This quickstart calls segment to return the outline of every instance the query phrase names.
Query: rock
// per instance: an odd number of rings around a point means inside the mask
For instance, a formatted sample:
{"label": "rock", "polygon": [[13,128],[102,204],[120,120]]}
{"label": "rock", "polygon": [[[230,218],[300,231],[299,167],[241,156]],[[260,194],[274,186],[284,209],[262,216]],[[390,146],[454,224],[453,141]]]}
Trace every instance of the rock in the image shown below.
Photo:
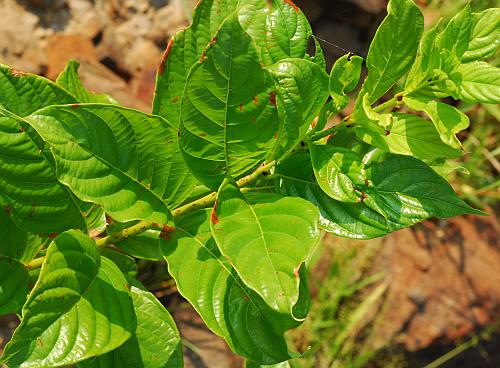
{"label": "rock", "polygon": [[374,332],[373,348],[380,348],[393,339],[410,351],[420,350],[436,343],[450,343],[480,328],[488,325],[500,312],[500,244],[498,240],[498,224],[493,216],[489,218],[481,218],[466,216],[440,222],[427,222],[412,229],[401,230],[387,237],[382,252],[375,263],[374,272],[385,269],[389,274],[390,286],[386,296],[384,313]]}
{"label": "rock", "polygon": [[45,56],[41,47],[39,40],[36,36],[36,31],[39,24],[39,20],[37,16],[27,11],[13,0],[4,0],[0,2],[0,14],[2,14],[2,20],[0,23],[0,53],[0,62],[14,66],[18,69],[35,73],[42,73],[45,62]]}

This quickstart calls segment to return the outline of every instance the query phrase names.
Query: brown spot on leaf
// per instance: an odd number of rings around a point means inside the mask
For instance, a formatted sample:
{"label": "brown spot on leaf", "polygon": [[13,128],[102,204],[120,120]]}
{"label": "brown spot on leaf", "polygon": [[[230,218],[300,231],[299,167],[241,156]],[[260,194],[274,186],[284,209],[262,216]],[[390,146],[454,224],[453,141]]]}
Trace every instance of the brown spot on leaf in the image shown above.
{"label": "brown spot on leaf", "polygon": [[12,68],[11,71],[11,75],[14,77],[20,77],[27,76],[28,74],[28,73]]}
{"label": "brown spot on leaf", "polygon": [[368,179],[365,179],[364,181],[366,187],[367,185],[367,188],[370,184]]}
{"label": "brown spot on leaf", "polygon": [[389,136],[391,132],[389,130],[385,130],[385,136]]}
{"label": "brown spot on leaf", "polygon": [[113,220],[110,216],[106,214],[105,216],[106,218],[106,223],[110,225],[113,224]]}
{"label": "brown spot on leaf", "polygon": [[159,238],[161,238],[166,240],[170,240],[171,239],[170,234],[174,233],[175,232],[175,228],[171,226],[164,224],[160,233]]}
{"label": "brown spot on leaf", "polygon": [[12,214],[12,207],[10,205],[6,205],[4,208],[4,209],[8,216],[11,216]]}
{"label": "brown spot on leaf", "polygon": [[218,40],[217,37],[213,37],[211,41],[209,42],[208,47],[212,47],[215,43],[217,43]]}
{"label": "brown spot on leaf", "polygon": [[270,94],[270,102],[272,106],[276,107],[276,92],[274,91],[273,90]]}
{"label": "brown spot on leaf", "polygon": [[284,2],[291,6],[297,13],[300,13],[300,8],[291,0],[284,0]]}
{"label": "brown spot on leaf", "polygon": [[259,98],[258,96],[254,96],[253,98],[253,102],[255,106],[257,106],[259,102]]}
{"label": "brown spot on leaf", "polygon": [[175,97],[171,99],[171,102],[175,104],[176,103],[178,103],[180,98],[178,97],[180,96],[175,96]]}
{"label": "brown spot on leaf", "polygon": [[46,236],[50,239],[56,238],[58,235],[58,233],[51,233]]}
{"label": "brown spot on leaf", "polygon": [[169,42],[165,51],[162,57],[162,59],[160,65],[158,69],[158,73],[159,75],[163,75],[165,71],[165,69],[166,63],[170,54],[175,41],[174,37],[172,37]]}
{"label": "brown spot on leaf", "polygon": [[20,133],[22,133],[26,131],[27,130],[23,127],[22,126],[19,130]]}
{"label": "brown spot on leaf", "polygon": [[240,103],[239,110],[241,113],[243,111],[243,107],[244,107],[243,103]]}
{"label": "brown spot on leaf", "polygon": [[299,277],[299,267],[295,268],[294,269],[294,276],[297,280]]}
{"label": "brown spot on leaf", "polygon": [[71,108],[74,109],[81,107],[80,106],[80,104],[76,103],[75,104],[71,104]]}
{"label": "brown spot on leaf", "polygon": [[219,221],[218,217],[216,213],[218,204],[218,199],[216,199],[214,205],[211,215],[210,222],[211,220],[212,224],[216,225],[220,222]]}
{"label": "brown spot on leaf", "polygon": [[277,131],[276,133],[275,131],[274,135],[274,139],[278,139],[279,136]]}
{"label": "brown spot on leaf", "polygon": [[207,57],[206,58],[206,53],[205,49],[202,53],[200,60],[200,63],[203,63],[204,59],[205,61]]}

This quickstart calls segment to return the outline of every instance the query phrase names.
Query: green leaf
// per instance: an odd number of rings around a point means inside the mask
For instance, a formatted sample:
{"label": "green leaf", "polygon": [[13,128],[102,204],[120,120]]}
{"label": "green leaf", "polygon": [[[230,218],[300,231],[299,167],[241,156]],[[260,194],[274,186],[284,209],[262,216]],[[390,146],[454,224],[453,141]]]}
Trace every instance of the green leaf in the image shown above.
{"label": "green leaf", "polygon": [[259,193],[249,199],[243,195],[235,184],[225,181],[219,190],[211,224],[212,233],[222,254],[227,257],[246,285],[259,294],[270,307],[279,312],[295,316],[293,308],[299,299],[299,290],[300,280],[298,272],[302,264],[307,261],[314,247],[319,241],[318,219],[319,214],[316,208],[307,202],[300,199],[283,197],[276,194]]}
{"label": "green leaf", "polygon": [[175,280],[179,291],[194,307],[212,331],[226,340],[230,348],[236,353],[263,364],[273,364],[290,359],[283,333],[296,324],[290,322],[290,318],[274,311],[254,292],[243,283],[226,258],[222,256],[210,231],[211,209],[202,209],[177,219],[176,231],[169,240],[161,239],[162,248],[170,273]]}
{"label": "green leaf", "polygon": [[320,145],[310,144],[311,158],[316,178],[319,185],[324,192],[332,198],[341,202],[349,202],[354,203],[359,201],[361,196],[361,192],[356,192],[356,188],[355,184],[362,185],[366,177],[365,168],[361,157],[354,152],[345,148],[327,145]]}
{"label": "green leaf", "polygon": [[442,141],[453,148],[460,149],[461,147],[461,143],[455,135],[469,126],[469,118],[459,110],[452,106],[441,102],[428,99],[421,97],[411,97],[407,96],[403,98],[403,102],[410,108],[415,110],[425,112],[430,117],[440,136]]}
{"label": "green leaf", "polygon": [[451,19],[442,32],[437,35],[435,41],[435,52],[440,53],[441,65],[440,69],[447,73],[452,72],[460,63],[465,52],[467,51],[471,37],[473,22],[470,4],[467,4],[456,16]]}
{"label": "green leaf", "polygon": [[458,94],[461,100],[466,102],[475,103],[479,102],[483,103],[498,104],[500,103],[500,68],[491,65],[485,62],[478,61],[464,64],[463,64],[458,67],[457,72],[460,76],[457,83],[459,86]]}
{"label": "green leaf", "polygon": [[425,219],[433,217],[446,218],[464,214],[471,214],[482,215],[482,212],[471,208],[457,196],[449,184],[426,164],[412,157],[394,155],[390,155],[383,162],[375,164],[368,169],[367,173],[372,185],[367,190],[368,198],[364,201],[374,209],[374,205],[382,209],[388,221],[388,226],[391,231],[410,226]]}
{"label": "green leaf", "polygon": [[363,185],[358,185],[356,189],[364,193],[361,203],[341,203],[330,198],[321,190],[312,176],[312,165],[308,163],[309,156],[305,154],[295,155],[278,166],[276,174],[278,178],[276,185],[278,190],[289,195],[302,197],[317,205],[321,212],[322,217],[320,224],[324,229],[340,236],[362,239],[377,237],[433,217],[446,218],[464,214],[482,215],[481,211],[474,210],[458,198],[449,184],[426,164],[412,157],[388,154],[373,160],[373,152],[368,152],[362,160],[366,167],[367,182]]}
{"label": "green leaf", "polygon": [[70,230],[56,237],[49,247],[38,280],[22,310],[22,322],[15,331],[11,340],[6,346],[0,362],[8,362],[9,367],[36,368],[70,365],[82,360],[109,352],[124,343],[134,333],[136,325],[131,298],[126,287],[126,280],[117,267],[106,258],[101,258],[95,243],[81,232]]}
{"label": "green leaf", "polygon": [[304,198],[319,208],[321,214],[320,227],[328,232],[332,233],[339,236],[357,239],[369,239],[382,236],[389,232],[385,218],[380,214],[362,203],[344,203],[334,200],[325,193],[324,193],[315,179],[310,156],[306,153],[299,153],[280,163],[276,170],[276,189],[281,193],[286,195]]}
{"label": "green leaf", "polygon": [[137,329],[133,336],[118,348],[106,354],[78,364],[79,367],[86,368],[100,367],[105,368],[183,368],[183,357],[179,333],[172,317],[155,296],[145,289],[139,282],[135,281],[130,291],[132,297],[135,314],[137,318]]}
{"label": "green leaf", "polygon": [[361,57],[354,55],[346,54],[336,61],[330,73],[329,86],[330,94],[334,101],[336,107],[339,112],[347,106],[348,100],[348,96],[345,94],[352,92],[358,85],[361,75],[361,71],[363,60]]}
{"label": "green leaf", "polygon": [[183,161],[176,142],[176,131],[162,118],[115,106],[94,104],[88,104],[74,108],[70,106],[51,107],[41,110],[27,118],[29,122],[50,146],[55,158],[59,180],[70,188],[80,199],[97,203],[112,217],[117,221],[148,220],[165,225],[170,219],[169,207],[172,208],[189,195],[191,188],[191,177]]}
{"label": "green leaf", "polygon": [[277,93],[275,98],[280,122],[279,130],[275,138],[277,138],[274,148],[268,156],[269,159],[278,158],[282,155],[299,144],[305,137],[315,117],[317,116],[328,97],[328,75],[317,65],[310,61],[299,59],[285,59],[269,68],[276,82]]}
{"label": "green leaf", "polygon": [[6,212],[0,210],[0,232],[3,240],[0,244],[0,255],[8,257],[19,261],[23,263],[29,262],[31,260],[35,257],[41,246],[41,238],[18,228]]}
{"label": "green leaf", "polygon": [[419,116],[407,114],[392,113],[392,125],[390,131],[387,131],[377,124],[368,121],[364,121],[355,127],[355,133],[361,140],[371,145],[392,153],[413,156],[420,159],[431,159],[445,157],[453,158],[462,155],[461,150],[452,148],[444,143],[432,122],[426,120]]}
{"label": "green leaf", "polygon": [[491,8],[479,13],[473,14],[474,24],[472,31],[472,36],[467,49],[462,58],[463,63],[474,61],[490,57],[494,55],[500,45],[500,8]]}
{"label": "green leaf", "polygon": [[128,254],[136,258],[154,261],[163,260],[163,253],[161,252],[159,239],[160,239],[161,230],[150,229],[138,235],[130,237],[116,244],[116,246]]}
{"label": "green leaf", "polygon": [[309,42],[313,36],[311,27],[305,15],[292,1],[273,0],[271,9],[265,21],[264,39],[257,43],[260,47],[260,51],[264,64],[268,66],[275,64],[284,59],[291,58],[299,58],[313,61],[324,70],[325,68],[325,63],[321,48],[316,41],[316,56],[312,58],[307,54]]}
{"label": "green leaf", "polygon": [[[264,0],[215,1],[211,0],[205,0],[198,3],[193,14],[193,21],[191,25],[175,34],[169,42],[157,73],[155,93],[153,105],[153,112],[167,119],[176,129],[180,122],[180,106],[189,72],[193,65],[198,62],[211,39],[215,36],[224,20],[237,9],[246,6],[248,10],[241,14],[242,19],[251,34],[255,33],[250,30],[255,23],[265,19],[266,13],[259,15],[255,14],[256,9],[266,10]],[[257,27],[259,32],[263,33],[261,27]]]}
{"label": "green leaf", "polygon": [[80,64],[76,61],[70,60],[65,68],[57,78],[56,83],[67,90],[79,103],[92,103],[90,102],[102,103],[117,104],[117,101],[107,94],[98,94],[88,91],[83,85],[78,75],[78,71]]}
{"label": "green leaf", "polygon": [[0,105],[9,111],[21,117],[26,116],[39,109],[48,106],[58,104],[67,104],[76,102],[74,98],[67,91],[48,79],[32,74],[21,72],[0,63]]}
{"label": "green leaf", "polygon": [[0,315],[18,312],[21,308],[25,301],[28,293],[29,278],[28,271],[22,263],[15,259],[0,255]]}
{"label": "green leaf", "polygon": [[111,260],[120,270],[127,279],[127,280],[134,279],[137,277],[138,268],[134,258],[127,255],[116,250],[109,248],[100,248],[101,255]]}
{"label": "green leaf", "polygon": [[214,40],[206,50],[203,59],[191,69],[182,101],[181,132],[180,143],[186,162],[193,173],[202,183],[213,188],[219,185],[228,173],[237,178],[252,170],[262,162],[270,148],[273,136],[277,129],[277,111],[270,98],[273,86],[272,80],[268,72],[261,67],[253,41],[240,25],[237,17],[234,13],[222,25]]}
{"label": "green leaf", "polygon": [[[359,95],[361,99],[367,92],[369,95],[369,100],[370,104],[374,103],[390,89],[409,69],[414,62],[416,53],[423,30],[423,17],[418,7],[414,4],[412,0],[390,0],[388,7],[388,15],[384,20],[378,29],[370,47],[366,61],[368,72],[367,78]],[[361,104],[360,99],[357,104]]]}
{"label": "green leaf", "polygon": [[6,212],[17,226],[25,231],[48,234],[63,231],[70,228],[86,229],[87,227],[82,209],[69,190],[57,180],[54,168],[48,156],[38,145],[40,138],[33,130],[27,127],[25,122],[0,109],[0,145],[2,149],[0,155],[0,198],[1,210]]}

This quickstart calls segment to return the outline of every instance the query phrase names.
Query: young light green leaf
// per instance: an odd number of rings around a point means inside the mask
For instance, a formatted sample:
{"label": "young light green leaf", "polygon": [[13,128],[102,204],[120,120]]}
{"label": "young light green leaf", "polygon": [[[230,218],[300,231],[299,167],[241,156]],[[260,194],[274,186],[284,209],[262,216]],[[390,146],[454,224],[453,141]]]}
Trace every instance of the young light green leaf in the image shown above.
{"label": "young light green leaf", "polygon": [[478,61],[460,65],[456,71],[459,75],[457,85],[458,83],[458,94],[461,100],[466,102],[475,103],[479,102],[483,103],[496,104],[500,104],[500,68],[496,67],[485,62]]}
{"label": "young light green leaf", "polygon": [[388,15],[384,20],[377,31],[370,47],[366,61],[368,72],[367,78],[359,95],[358,106],[366,93],[369,95],[369,103],[372,104],[387,92],[409,69],[414,62],[416,53],[423,30],[423,17],[418,7],[414,4],[412,0],[390,0],[388,7]]}
{"label": "young light green leaf", "polygon": [[29,122],[50,146],[56,161],[58,178],[74,192],[80,199],[97,203],[112,217],[118,221],[147,220],[165,224],[170,220],[170,209],[189,195],[191,177],[183,161],[176,142],[178,133],[162,118],[115,106],[94,104],[88,104],[77,107],[67,106],[52,107],[41,110],[27,118]]}
{"label": "young light green leaf", "polygon": [[330,73],[329,86],[330,94],[334,101],[336,107],[339,111],[345,108],[348,102],[348,98],[346,94],[351,92],[355,89],[359,82],[363,60],[361,57],[354,55],[346,54],[336,61]]}
{"label": "young light green leaf", "polygon": [[361,192],[356,192],[356,188],[355,184],[362,185],[366,177],[365,168],[361,157],[354,152],[345,148],[328,145],[321,145],[309,144],[311,154],[311,158],[316,178],[319,185],[324,192],[332,198],[341,202],[350,202],[352,203],[359,202],[361,196]]}
{"label": "young light green leaf", "polygon": [[15,331],[11,341],[7,344],[0,362],[8,362],[9,367],[38,368],[69,365],[88,358],[106,353],[116,348],[125,342],[135,330],[136,325],[131,298],[126,287],[126,280],[117,267],[106,258],[100,258],[98,249],[93,241],[81,232],[70,230],[58,236],[49,247],[37,282],[22,310],[22,322]]}
{"label": "young light green leaf", "polygon": [[[19,312],[26,299],[28,292],[29,277],[28,272],[24,265],[17,260],[0,254],[0,315]],[[2,241],[6,241],[5,237]]]}
{"label": "young light green leaf", "polygon": [[471,38],[471,34],[473,22],[470,4],[467,4],[456,16],[451,19],[444,29],[435,37],[435,50],[440,56],[441,61],[440,69],[449,74],[459,65],[465,52],[468,48],[469,42]]}
{"label": "young light green leaf", "polygon": [[250,199],[245,197],[234,183],[225,181],[219,190],[213,212],[211,224],[212,233],[222,254],[228,258],[245,284],[262,297],[270,307],[279,312],[294,316],[293,309],[299,299],[299,290],[300,280],[298,272],[302,264],[307,261],[314,247],[319,240],[318,220],[319,216],[318,210],[308,202],[300,199],[283,197],[276,194],[259,193]]}
{"label": "young light green leaf", "polygon": [[102,103],[117,104],[117,101],[107,94],[98,94],[87,90],[83,85],[78,74],[78,70],[80,65],[77,61],[70,60],[63,71],[61,73],[56,80],[56,84],[64,88],[80,103],[92,103],[90,102]]}
{"label": "young light green leaf", "polygon": [[310,156],[306,153],[299,153],[280,163],[276,171],[276,187],[277,191],[286,195],[303,198],[309,201],[319,209],[321,214],[320,227],[325,230],[338,236],[357,239],[369,239],[382,236],[389,232],[385,218],[377,212],[371,209],[362,203],[344,203],[336,201],[324,193],[315,179]]}
{"label": "young light green leaf", "polygon": [[328,76],[318,65],[310,61],[299,59],[285,59],[269,68],[275,80],[277,91],[275,95],[271,96],[272,102],[277,106],[280,123],[279,130],[275,138],[277,139],[274,147],[268,155],[268,159],[278,158],[299,144],[305,137],[313,121],[328,98]]}
{"label": "young light green leaf", "polygon": [[255,47],[251,38],[243,29],[238,20],[237,14],[233,14],[226,20],[198,63],[192,69],[189,75],[182,103],[181,130],[180,143],[186,162],[193,173],[202,183],[213,188],[218,186],[228,173],[237,178],[250,171],[260,164],[271,147],[273,135],[277,130],[277,111],[272,102],[273,84],[269,73],[260,65]]}
{"label": "young light green leaf", "polygon": [[420,159],[431,159],[445,157],[453,158],[461,155],[462,151],[458,149],[454,149],[443,142],[433,123],[416,115],[392,113],[392,125],[390,131],[387,131],[377,124],[369,121],[365,121],[355,127],[355,133],[362,141],[391,153],[413,156]]}
{"label": "young light green leaf", "polygon": [[70,228],[78,228],[86,230],[87,226],[82,209],[69,190],[58,181],[50,159],[38,144],[40,137],[28,127],[24,121],[7,112],[0,110],[0,144],[2,151],[0,158],[0,200],[1,210],[8,214],[17,227],[29,232],[48,234],[63,231]]}
{"label": "young light green leaf", "polygon": [[75,98],[67,91],[48,79],[32,74],[21,72],[0,63],[0,104],[7,110],[21,117],[26,116],[37,110],[47,106],[58,104],[68,104],[76,102]]}
{"label": "young light green leaf", "polygon": [[411,97],[407,96],[403,98],[403,102],[410,108],[419,111],[425,112],[431,119],[440,135],[442,141],[453,148],[460,149],[461,147],[461,143],[455,135],[469,126],[469,118],[453,106],[437,101],[432,100],[421,97]]}
{"label": "young light green leaf", "polygon": [[221,255],[210,230],[211,209],[202,209],[177,219],[176,230],[169,240],[162,239],[162,249],[169,268],[169,272],[175,280],[180,293],[191,303],[212,331],[226,340],[230,348],[236,353],[263,364],[274,364],[291,358],[283,334],[287,330],[296,325],[289,317],[275,312],[254,292],[247,287],[238,276],[227,259]]}
{"label": "young light green leaf", "polygon": [[491,8],[479,13],[473,14],[474,25],[472,31],[472,36],[467,49],[462,58],[462,62],[465,63],[487,58],[493,56],[496,52],[500,45],[500,8]]}
{"label": "young light green leaf", "polygon": [[139,282],[135,280],[131,282],[137,286],[131,286],[130,293],[132,297],[134,309],[137,320],[137,329],[130,339],[116,349],[108,353],[86,361],[79,363],[77,367],[86,368],[183,368],[183,358],[180,337],[174,321],[170,314],[152,293],[146,290]]}

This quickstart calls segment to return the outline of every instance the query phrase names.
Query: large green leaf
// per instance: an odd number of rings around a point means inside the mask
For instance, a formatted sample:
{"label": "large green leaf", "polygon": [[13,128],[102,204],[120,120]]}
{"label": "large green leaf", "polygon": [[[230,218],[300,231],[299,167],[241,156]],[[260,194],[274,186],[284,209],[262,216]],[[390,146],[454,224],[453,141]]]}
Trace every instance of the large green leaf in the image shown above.
{"label": "large green leaf", "polygon": [[23,121],[0,109],[0,177],[0,203],[3,211],[7,213],[18,227],[29,232],[46,234],[63,231],[70,228],[87,228],[81,204],[76,201],[69,190],[58,181],[50,158],[39,145],[39,136],[27,127]]}
{"label": "large green leaf", "polygon": [[171,216],[169,210],[189,195],[191,188],[191,179],[177,146],[177,132],[162,118],[119,107],[109,105],[89,104],[75,108],[71,106],[48,107],[26,118],[50,146],[56,161],[58,178],[74,192],[80,199],[97,203],[111,216],[118,221],[149,220],[165,225]]}
{"label": "large green leaf", "polygon": [[316,178],[319,185],[324,192],[332,198],[341,202],[349,202],[354,203],[359,202],[362,193],[356,191],[356,185],[363,185],[366,176],[365,168],[361,157],[350,149],[328,145],[320,145],[310,144],[311,158]]}
{"label": "large green leaf", "polygon": [[38,280],[22,310],[22,322],[15,331],[11,341],[7,344],[0,362],[8,362],[9,367],[35,368],[62,366],[72,364],[85,359],[111,351],[125,342],[135,330],[136,325],[131,298],[126,287],[126,281],[117,266],[107,259],[100,257],[98,249],[93,241],[81,232],[70,230],[56,237],[49,247]]}
{"label": "large green leaf", "polygon": [[458,198],[449,184],[426,164],[412,157],[388,154],[372,160],[373,153],[369,152],[363,159],[366,169],[366,183],[357,186],[357,190],[363,193],[360,203],[341,203],[330,198],[321,190],[312,176],[312,165],[307,162],[310,156],[304,153],[292,157],[279,165],[276,174],[278,178],[276,183],[278,190],[289,195],[300,196],[317,205],[322,215],[321,225],[326,230],[341,236],[364,239],[381,236],[386,233],[410,226],[425,219],[435,217],[446,218],[464,214],[484,214],[480,211],[474,210]]}
{"label": "large green leaf", "polygon": [[453,158],[461,155],[462,151],[458,149],[453,149],[442,141],[436,128],[431,122],[416,115],[393,113],[391,118],[392,124],[389,132],[385,130],[379,125],[368,121],[365,121],[355,127],[356,134],[360,139],[369,144],[389,152],[397,154],[409,155],[421,159],[431,159],[445,157]]}
{"label": "large green leaf", "polygon": [[22,117],[26,116],[39,109],[48,106],[58,104],[67,104],[77,102],[67,91],[48,79],[38,76],[18,71],[0,63],[0,103],[4,108],[17,115]]}
{"label": "large green leaf", "polygon": [[383,216],[362,203],[344,203],[336,201],[322,191],[315,178],[311,161],[310,155],[304,152],[296,154],[290,158],[280,163],[276,171],[276,187],[279,192],[287,195],[304,198],[314,204],[321,212],[320,227],[328,232],[332,233],[339,236],[357,239],[368,239],[382,236],[388,233],[387,222]]}
{"label": "large green leaf", "polygon": [[461,147],[461,143],[455,135],[469,126],[469,118],[456,108],[450,105],[437,101],[421,97],[410,97],[408,96],[403,98],[404,103],[410,108],[419,111],[425,112],[430,117],[440,136],[442,141],[453,148],[460,149]]}
{"label": "large green leaf", "polygon": [[[242,14],[243,20],[249,29],[256,20],[265,19],[265,6],[264,0],[249,0],[225,1],[203,0],[198,3],[194,11],[192,25],[180,31],[172,37],[167,47],[157,73],[156,85],[153,106],[153,113],[160,115],[167,119],[173,126],[178,127],[180,119],[180,106],[186,81],[191,67],[199,61],[205,49],[218,30],[224,19],[237,9],[245,6],[252,8]],[[263,16],[257,16],[252,12],[259,8],[264,12]],[[260,33],[264,32],[259,28]]]}
{"label": "large green leaf", "polygon": [[268,154],[268,158],[278,158],[291,149],[297,146],[306,135],[311,124],[328,98],[328,76],[325,71],[313,62],[302,59],[285,59],[269,68],[276,82],[277,93],[275,98],[280,122],[279,130],[275,138],[277,139],[273,150]]}
{"label": "large green leaf", "polygon": [[[386,93],[410,68],[414,61],[419,43],[423,30],[423,17],[418,7],[414,4],[412,0],[390,0],[388,7],[388,14],[378,29],[370,47],[366,61],[368,71],[368,75],[363,86],[362,91],[359,95],[361,99],[367,92],[369,96],[369,102],[373,103]],[[358,104],[362,103],[358,98]]]}
{"label": "large green leaf", "polygon": [[192,171],[201,182],[211,187],[219,185],[227,174],[239,177],[255,168],[264,158],[272,143],[272,138],[277,129],[277,111],[271,99],[273,83],[269,73],[260,65],[253,41],[240,25],[237,15],[233,14],[223,24],[213,41],[206,50],[201,60],[191,69],[182,101],[181,133],[180,141],[185,160]]}
{"label": "large green leaf", "polygon": [[180,293],[191,303],[211,330],[225,339],[232,350],[236,353],[263,364],[272,364],[290,359],[283,333],[294,325],[288,316],[276,313],[254,292],[243,283],[228,261],[220,252],[210,231],[211,210],[204,208],[176,220],[176,231],[169,240],[162,239],[162,248],[169,267],[169,272],[174,278]]}
{"label": "large green leaf", "polygon": [[28,291],[29,277],[28,272],[24,265],[16,259],[10,258],[0,254],[0,315],[4,314],[13,313],[20,311],[22,306],[25,302]]}
{"label": "large green leaf", "polygon": [[490,57],[494,55],[500,45],[500,8],[491,8],[479,13],[473,14],[473,18],[475,22],[472,31],[472,36],[467,49],[462,58],[462,62],[469,62]]}
{"label": "large green leaf", "polygon": [[474,214],[479,215],[484,214],[470,207],[457,196],[449,184],[426,164],[412,157],[394,155],[390,155],[385,160],[370,167],[367,171],[371,184],[367,191],[366,203],[373,208],[382,209],[388,222],[388,226],[391,231],[410,226],[425,219],[433,217],[446,218],[464,214]]}
{"label": "large green leaf", "polygon": [[294,315],[293,307],[299,299],[299,290],[300,280],[298,271],[303,263],[307,261],[314,247],[319,241],[318,221],[319,217],[318,210],[306,201],[270,193],[262,193],[248,198],[242,194],[234,183],[225,181],[219,190],[212,216],[211,227],[213,235],[222,254],[227,257],[246,285],[259,294],[270,307],[279,312]]}
{"label": "large green leaf", "polygon": [[68,62],[65,68],[57,78],[56,83],[65,89],[74,96],[77,101],[83,103],[88,103],[92,102],[116,104],[118,102],[108,95],[104,94],[97,94],[93,92],[88,91],[83,85],[80,79],[78,74],[78,70],[80,65],[77,61],[72,60]]}
{"label": "large green leaf", "polygon": [[354,55],[347,54],[338,59],[335,63],[330,73],[329,86],[330,94],[333,99],[336,109],[339,111],[346,107],[349,99],[346,94],[353,91],[358,84],[361,76],[361,71],[363,60],[361,57]]}
{"label": "large green leaf", "polygon": [[460,99],[466,102],[476,103],[477,102],[495,104],[500,104],[500,68],[491,65],[485,62],[477,61],[460,65],[457,70],[458,75],[457,79],[458,89],[458,95]]}
{"label": "large green leaf", "polygon": [[183,368],[183,357],[179,333],[172,317],[155,296],[145,289],[139,282],[135,281],[130,291],[137,320],[137,328],[133,336],[118,348],[106,354],[78,364],[79,367],[86,368]]}

